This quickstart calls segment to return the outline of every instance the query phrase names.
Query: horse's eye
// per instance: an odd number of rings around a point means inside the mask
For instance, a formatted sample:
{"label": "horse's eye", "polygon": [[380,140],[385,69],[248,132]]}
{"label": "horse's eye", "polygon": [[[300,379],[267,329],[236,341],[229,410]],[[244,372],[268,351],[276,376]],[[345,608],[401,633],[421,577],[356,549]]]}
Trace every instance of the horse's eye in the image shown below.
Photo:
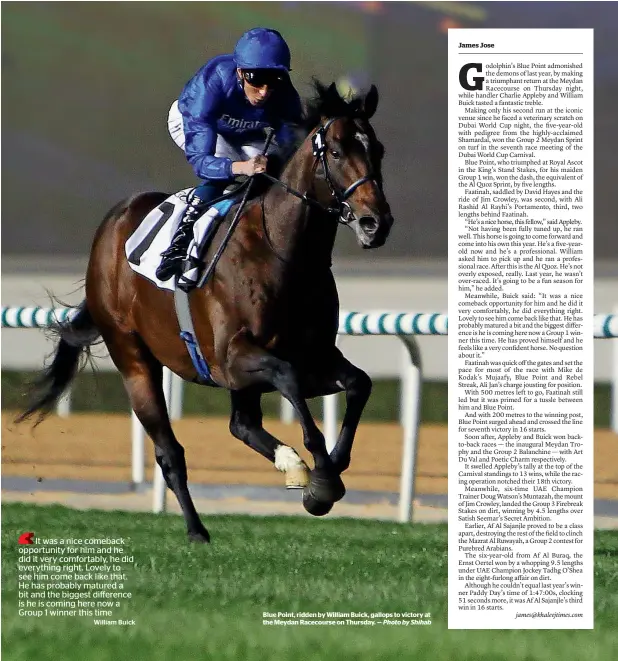
{"label": "horse's eye", "polygon": [[338,160],[340,157],[340,152],[336,150],[330,150],[330,152],[332,156],[335,160]]}

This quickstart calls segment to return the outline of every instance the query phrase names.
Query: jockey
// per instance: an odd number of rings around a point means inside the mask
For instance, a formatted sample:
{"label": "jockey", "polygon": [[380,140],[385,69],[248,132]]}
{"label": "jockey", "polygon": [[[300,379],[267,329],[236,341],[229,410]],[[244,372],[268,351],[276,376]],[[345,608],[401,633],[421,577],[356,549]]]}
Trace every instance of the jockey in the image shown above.
{"label": "jockey", "polygon": [[285,153],[294,141],[293,125],[300,121],[302,111],[300,99],[289,78],[290,51],[280,32],[265,28],[255,28],[242,35],[232,54],[217,56],[205,64],[185,86],[178,100],[173,103],[168,116],[168,129],[175,143],[183,149],[196,174],[203,182],[195,191],[169,248],[162,253],[162,261],[156,273],[162,282],[180,273],[192,235],[193,224],[206,204],[223,193],[236,175],[250,176],[266,171],[267,157],[261,155],[265,140],[264,129],[271,126],[275,131],[275,138],[267,154]]}

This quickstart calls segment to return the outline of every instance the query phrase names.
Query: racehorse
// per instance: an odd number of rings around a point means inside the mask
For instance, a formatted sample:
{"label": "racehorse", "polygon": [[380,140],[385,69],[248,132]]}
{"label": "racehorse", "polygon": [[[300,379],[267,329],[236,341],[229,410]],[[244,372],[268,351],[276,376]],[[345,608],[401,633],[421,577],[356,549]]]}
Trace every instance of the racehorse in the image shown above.
{"label": "racehorse", "polygon": [[[379,103],[375,86],[363,97],[350,102],[341,98],[334,84],[327,88],[316,82],[316,97],[308,104],[298,148],[283,167],[280,178],[247,204],[210,280],[190,293],[190,305],[197,338],[216,384],[231,391],[230,432],[286,472],[309,471],[292,447],[285,446],[262,427],[261,394],[277,390],[292,403],[302,427],[304,445],[314,458],[314,468],[296,486],[303,486],[303,506],[316,516],[325,515],[346,492],[340,474],[348,468],[353,441],[372,383],[368,375],[345,359],[335,345],[338,326],[339,302],[330,260],[339,223],[353,229],[362,248],[377,248],[385,243],[394,220],[383,191],[381,166],[384,150],[369,122]],[[175,493],[185,518],[189,541],[209,542],[209,534],[197,514],[188,489],[184,450],[172,431],[162,388],[162,365],[191,382],[198,375],[179,333],[172,292],[162,290],[130,269],[124,250],[125,242],[148,213],[168,197],[168,193],[152,192],[137,194],[111,208],[95,235],[86,276],[85,298],[70,321],[55,326],[59,338],[52,363],[41,374],[30,405],[17,419],[22,420],[37,412],[42,420],[68,386],[93,343],[101,337],[122,377],[134,412],[155,444],[155,455],[168,487]],[[311,416],[305,399],[343,391],[346,395],[346,411],[335,448],[328,454],[324,437]],[[217,232],[205,258],[216,252],[234,212],[233,207]]]}

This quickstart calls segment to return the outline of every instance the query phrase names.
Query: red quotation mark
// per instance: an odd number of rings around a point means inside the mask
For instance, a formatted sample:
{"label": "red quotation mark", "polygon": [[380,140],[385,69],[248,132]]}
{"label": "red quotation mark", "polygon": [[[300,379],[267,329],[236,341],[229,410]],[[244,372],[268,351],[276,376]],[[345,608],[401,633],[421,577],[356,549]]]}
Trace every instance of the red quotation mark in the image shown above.
{"label": "red quotation mark", "polygon": [[34,532],[25,532],[20,535],[18,539],[18,544],[22,545],[25,544],[33,544]]}

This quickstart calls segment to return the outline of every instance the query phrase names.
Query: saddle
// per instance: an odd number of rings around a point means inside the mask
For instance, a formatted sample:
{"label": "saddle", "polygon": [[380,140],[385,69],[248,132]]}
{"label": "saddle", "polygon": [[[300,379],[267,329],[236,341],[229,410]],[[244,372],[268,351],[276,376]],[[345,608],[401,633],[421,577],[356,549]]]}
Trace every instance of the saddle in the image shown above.
{"label": "saddle", "polygon": [[[157,278],[156,272],[161,260],[161,253],[169,246],[184,215],[193,189],[184,190],[171,196],[150,212],[127,241],[125,251],[132,270],[144,276],[159,287],[173,292],[177,318],[181,330],[180,337],[184,342],[197,373],[196,382],[205,385],[217,387],[197,340],[191,313],[188,294],[202,279],[206,280],[212,271],[239,219],[239,213],[250,194],[252,179],[242,185],[208,207],[193,224],[193,237],[188,249],[185,269],[180,277],[162,281]],[[207,267],[202,259],[221,221],[238,200],[239,194],[243,189],[242,202],[230,227],[211,263]]]}
{"label": "saddle", "polygon": [[206,266],[201,258],[206,252],[218,227],[238,198],[234,191],[230,196],[211,205],[206,205],[203,211],[193,225],[193,236],[188,248],[186,262],[188,266],[180,277],[162,281],[157,278],[156,273],[161,261],[161,253],[168,248],[185,213],[193,188],[180,191],[170,196],[151,211],[125,243],[125,253],[131,269],[146,278],[160,288],[173,292],[178,322],[181,330],[180,337],[184,341],[197,373],[196,383],[217,387],[197,341],[190,310],[188,292],[196,286]]}

